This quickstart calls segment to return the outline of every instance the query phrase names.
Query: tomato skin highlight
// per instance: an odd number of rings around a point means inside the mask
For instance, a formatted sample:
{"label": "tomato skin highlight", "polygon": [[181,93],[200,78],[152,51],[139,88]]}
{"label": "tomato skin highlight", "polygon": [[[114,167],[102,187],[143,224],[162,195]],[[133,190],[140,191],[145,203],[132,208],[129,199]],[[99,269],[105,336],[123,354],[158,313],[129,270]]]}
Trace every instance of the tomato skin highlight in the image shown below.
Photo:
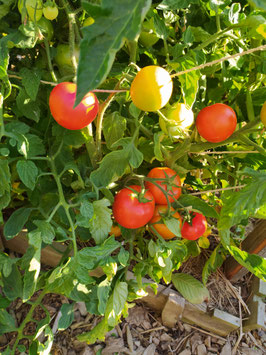
{"label": "tomato skin highlight", "polygon": [[202,214],[195,212],[191,212],[192,218],[192,224],[189,224],[186,220],[184,223],[181,230],[181,234],[184,239],[192,240],[196,240],[200,238],[206,232],[207,228],[207,223],[206,219]]}
{"label": "tomato skin highlight", "polygon": [[[134,229],[142,227],[147,224],[152,217],[154,212],[155,206],[155,202],[152,194],[148,191],[145,192],[144,197],[150,201],[146,202],[139,202],[138,197],[128,188],[124,188],[115,195],[113,206],[113,215],[116,221],[122,226],[129,229]],[[141,192],[141,187],[137,185],[131,185],[130,188],[136,190],[137,192]]]}
{"label": "tomato skin highlight", "polygon": [[200,135],[209,142],[216,143],[222,142],[230,137],[233,133],[236,127],[237,123],[237,118],[234,110],[230,106],[220,103],[216,103],[216,104],[203,108],[199,113],[196,120],[196,126]]}
{"label": "tomato skin highlight", "polygon": [[[174,239],[175,235],[175,234],[170,231],[167,226],[163,223],[155,223],[160,221],[161,219],[161,214],[165,214],[166,213],[168,209],[167,205],[156,205],[155,208],[154,214],[152,218],[149,223],[150,228],[149,228],[152,233],[154,234],[154,232],[151,226],[166,240]],[[171,216],[179,220],[180,224],[180,229],[181,231],[182,224],[182,220],[180,215],[177,211]],[[173,212],[174,210],[173,208],[169,209]]]}
{"label": "tomato skin highlight", "polygon": [[76,84],[68,82],[62,82],[54,87],[50,95],[49,100],[49,105],[52,115],[57,122],[59,124],[65,128],[72,130],[76,130],[81,129],[85,127],[94,120],[98,112],[99,104],[97,98],[94,93],[89,92],[83,99],[79,105],[73,108],[76,96]]}
{"label": "tomato skin highlight", "polygon": [[[181,186],[181,182],[180,178],[176,173],[175,171],[167,167],[155,167],[157,168],[153,168],[148,174],[147,177],[152,178],[166,179],[165,172],[168,177],[176,176],[174,179],[173,183],[178,186]],[[150,181],[146,181],[145,183],[145,187],[150,190],[150,191],[153,195],[155,200],[155,203],[161,205],[167,205],[167,200],[164,194],[160,189],[160,188],[155,185],[151,182]],[[181,193],[181,188],[179,187],[172,186],[170,191],[169,189],[168,194],[168,196],[170,203],[174,202],[174,198],[177,199],[180,197]],[[167,191],[167,185],[162,182],[164,181],[154,181],[159,185],[166,191]]]}
{"label": "tomato skin highlight", "polygon": [[136,107],[144,111],[156,111],[166,105],[172,95],[173,85],[172,79],[167,71],[161,67],[152,65],[154,66],[147,66],[143,68],[138,72],[133,81],[130,88],[130,95],[132,100]]}

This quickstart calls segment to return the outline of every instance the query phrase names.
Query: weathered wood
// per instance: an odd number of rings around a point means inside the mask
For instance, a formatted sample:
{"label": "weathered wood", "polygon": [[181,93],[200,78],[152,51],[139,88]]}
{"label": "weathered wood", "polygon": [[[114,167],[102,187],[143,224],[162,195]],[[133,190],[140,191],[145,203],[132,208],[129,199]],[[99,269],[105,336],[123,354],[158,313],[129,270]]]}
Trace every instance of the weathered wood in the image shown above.
{"label": "weathered wood", "polygon": [[[256,254],[266,258],[266,220],[260,220],[256,225],[252,232],[245,238],[241,245],[241,249],[251,254]],[[225,269],[225,273],[228,279],[232,281],[236,281],[243,277],[249,271],[243,267],[231,256],[226,261],[224,264]]]}
{"label": "weathered wood", "polygon": [[175,327],[177,321],[181,319],[182,318],[182,314],[185,306],[185,299],[173,292],[171,292],[168,297],[167,301],[162,311],[162,324],[170,328]]}
{"label": "weathered wood", "polygon": [[262,297],[266,297],[266,282],[254,276],[254,279],[252,285],[252,290],[255,295]]}
{"label": "weathered wood", "polygon": [[266,322],[265,313],[265,304],[259,296],[255,295],[253,297],[248,304],[249,309],[251,313],[248,319],[243,322],[243,331],[245,332],[256,329],[261,328],[266,329],[265,326],[265,320]]}
{"label": "weathered wood", "polygon": [[207,306],[204,304],[196,305],[186,302],[186,303],[181,320],[190,324],[194,324],[221,336],[226,336],[232,332],[240,327],[240,319],[225,312],[223,312],[217,309],[211,312],[207,312]]}

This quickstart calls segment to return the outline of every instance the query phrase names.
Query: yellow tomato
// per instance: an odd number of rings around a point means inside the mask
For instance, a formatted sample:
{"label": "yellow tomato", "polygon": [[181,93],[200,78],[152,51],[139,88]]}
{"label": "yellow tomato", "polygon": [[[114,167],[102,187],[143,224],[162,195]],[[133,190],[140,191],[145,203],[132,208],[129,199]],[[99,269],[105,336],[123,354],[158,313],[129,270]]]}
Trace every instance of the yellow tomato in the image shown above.
{"label": "yellow tomato", "polygon": [[166,105],[170,98],[172,93],[173,87],[173,83],[171,78],[169,74],[166,70],[161,67],[157,66],[146,66],[138,72],[131,85],[130,92],[131,98],[136,107],[144,111],[156,111]]}
{"label": "yellow tomato", "polygon": [[263,105],[261,110],[260,115],[261,120],[265,127],[266,127],[266,100]]}
{"label": "yellow tomato", "polygon": [[21,14],[22,14],[23,10],[23,8],[26,8],[26,11],[27,15],[31,21],[38,21],[41,19],[43,12],[43,5],[41,0],[19,0],[18,3],[18,9]]}
{"label": "yellow tomato", "polygon": [[192,110],[182,103],[178,103],[161,111],[164,115],[169,121],[164,120],[161,116],[159,119],[159,122],[161,130],[170,136],[177,139],[185,132],[187,131],[189,127],[193,124],[194,120],[194,115]]}

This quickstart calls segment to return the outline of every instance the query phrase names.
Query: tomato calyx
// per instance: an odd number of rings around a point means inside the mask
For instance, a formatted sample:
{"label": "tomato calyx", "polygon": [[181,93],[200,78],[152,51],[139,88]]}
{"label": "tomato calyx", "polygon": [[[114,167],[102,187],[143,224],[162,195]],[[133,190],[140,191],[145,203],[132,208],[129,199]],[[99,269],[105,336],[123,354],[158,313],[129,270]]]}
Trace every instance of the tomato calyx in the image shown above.
{"label": "tomato calyx", "polygon": [[148,190],[143,187],[142,187],[140,192],[134,189],[135,188],[127,187],[128,189],[132,191],[132,195],[131,193],[132,198],[137,198],[140,203],[146,203],[151,202],[151,200],[146,198],[145,195],[145,194]]}

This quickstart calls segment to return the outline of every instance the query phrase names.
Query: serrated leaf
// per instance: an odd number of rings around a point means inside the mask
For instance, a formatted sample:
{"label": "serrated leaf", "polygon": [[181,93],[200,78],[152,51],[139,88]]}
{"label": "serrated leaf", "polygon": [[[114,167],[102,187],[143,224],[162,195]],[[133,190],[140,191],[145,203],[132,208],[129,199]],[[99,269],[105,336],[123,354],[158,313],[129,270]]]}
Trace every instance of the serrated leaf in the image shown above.
{"label": "serrated leaf", "polygon": [[181,195],[178,201],[185,207],[193,206],[191,207],[196,210],[197,210],[203,214],[204,216],[214,218],[218,218],[219,216],[214,208],[209,205],[204,201],[196,196],[186,195],[182,194],[184,195]]}
{"label": "serrated leaf", "polygon": [[29,233],[28,237],[30,246],[27,250],[26,254],[24,255],[24,259],[23,266],[27,261],[27,266],[24,274],[23,291],[23,302],[25,302],[31,298],[36,289],[37,284],[41,266],[40,260],[41,256],[41,246],[42,242],[41,233],[37,231],[34,231]]}
{"label": "serrated leaf", "polygon": [[28,219],[32,210],[33,209],[29,208],[22,207],[13,212],[13,213],[5,224],[4,227],[4,235],[7,240],[11,239],[15,236],[21,231]]}
{"label": "serrated leaf", "polygon": [[111,283],[107,278],[104,280],[98,285],[97,290],[97,294],[99,302],[98,307],[98,309],[99,313],[103,315],[105,312],[106,307],[109,294],[111,290]]}
{"label": "serrated leaf", "polygon": [[37,96],[40,83],[41,75],[41,74],[40,70],[36,69],[37,68],[30,69],[23,67],[19,72],[22,77],[22,83],[27,93],[32,100],[35,101]]}
{"label": "serrated leaf", "polygon": [[42,220],[34,220],[33,222],[38,228],[36,231],[40,232],[41,238],[43,242],[47,244],[51,244],[53,241],[55,237],[55,233],[54,229],[50,223],[46,221]]}
{"label": "serrated leaf", "polygon": [[240,223],[243,219],[247,218],[256,213],[256,211],[266,204],[266,174],[263,170],[254,172],[250,169],[244,169],[243,174],[252,176],[252,178],[248,184],[244,188],[237,192],[232,192],[223,194],[222,201],[223,199],[223,207],[222,207],[218,224],[219,233],[230,230],[231,226]]}
{"label": "serrated leaf", "polygon": [[219,244],[213,251],[209,258],[206,262],[203,268],[202,275],[203,284],[206,285],[206,284],[211,273],[216,271],[223,263],[224,259],[225,261],[225,256],[221,249],[221,244]]}
{"label": "serrated leaf", "polygon": [[106,340],[105,339],[105,334],[112,328],[108,326],[107,321],[104,319],[103,318],[90,332],[84,333],[82,334],[77,336],[77,339],[82,342],[87,342],[87,344],[94,344],[97,340],[102,341]]}
{"label": "serrated leaf", "polygon": [[67,329],[72,323],[74,319],[74,307],[75,303],[70,304],[66,303],[62,305],[60,309],[61,315],[61,316],[59,319],[58,325],[58,329],[59,331]]}
{"label": "serrated leaf", "polygon": [[22,279],[21,274],[15,264],[13,264],[12,267],[11,273],[6,278],[3,274],[2,277],[3,287],[3,291],[5,295],[8,299],[12,301],[18,298],[18,297],[22,298],[22,289],[23,291],[22,283]]}
{"label": "serrated leaf", "polygon": [[95,23],[91,26],[88,26],[83,29],[83,38],[80,47],[80,53],[77,78],[77,88],[76,105],[80,102],[86,93],[99,86],[107,76],[115,58],[116,53],[123,45],[125,38],[133,41],[141,29],[141,24],[151,4],[151,0],[128,0],[124,3],[119,0],[102,0],[102,9],[107,10],[110,14],[103,15],[95,19]]}
{"label": "serrated leaf", "polygon": [[93,203],[92,203],[88,201],[83,201],[81,204],[80,211],[81,215],[85,217],[89,220],[93,217],[94,211]]}
{"label": "serrated leaf", "polygon": [[118,256],[118,260],[121,265],[125,267],[126,267],[129,259],[129,252],[127,251],[122,247],[121,246]]}
{"label": "serrated leaf", "polygon": [[209,292],[207,288],[199,281],[192,276],[188,274],[181,273],[177,273],[172,276],[172,281],[176,289],[181,293],[183,297],[191,303],[194,304],[199,304],[208,299],[209,299]]}
{"label": "serrated leaf", "polygon": [[160,161],[164,161],[164,159],[163,155],[161,151],[161,142],[163,138],[164,135],[163,132],[156,132],[154,135],[154,154],[157,160]]}
{"label": "serrated leaf", "polygon": [[173,217],[169,218],[164,218],[163,221],[167,227],[171,232],[175,234],[175,236],[180,237],[181,237],[180,222],[179,220]]}
{"label": "serrated leaf", "polygon": [[15,321],[13,317],[4,309],[0,309],[0,335],[2,335],[6,333],[15,331],[16,329]]}
{"label": "serrated leaf", "polygon": [[122,282],[118,281],[116,284],[113,292],[107,303],[105,317],[109,326],[113,327],[116,325],[119,318],[125,305],[128,293],[128,286],[126,282]]}
{"label": "serrated leaf", "polygon": [[22,115],[29,119],[34,120],[32,121],[38,122],[40,117],[40,106],[34,101],[32,101],[26,92],[25,89],[20,89],[19,93],[16,99],[17,106]]}
{"label": "serrated leaf", "polygon": [[19,160],[17,163],[16,168],[19,176],[24,185],[28,187],[29,189],[34,190],[37,179],[38,173],[38,169],[34,163],[34,162],[26,160]]}
{"label": "serrated leaf", "polygon": [[258,255],[254,254],[250,254],[232,245],[227,247],[230,253],[236,260],[239,264],[243,266],[251,272],[256,276],[266,282],[266,259]]}
{"label": "serrated leaf", "polygon": [[105,116],[103,123],[103,132],[108,149],[112,149],[112,144],[114,143],[123,137],[125,129],[126,129],[126,118],[121,116],[119,112],[115,111],[115,112]]}
{"label": "serrated leaf", "polygon": [[163,0],[157,7],[158,9],[163,10],[176,10],[188,8],[189,5],[192,4],[198,4],[199,2],[199,0]]}
{"label": "serrated leaf", "polygon": [[96,243],[97,244],[101,244],[107,237],[112,225],[112,221],[111,217],[112,211],[108,206],[110,206],[110,202],[106,199],[101,199],[103,200],[95,201],[93,203],[93,216],[90,221],[89,228],[90,231],[92,236]]}
{"label": "serrated leaf", "polygon": [[154,18],[154,25],[157,36],[165,40],[168,38],[169,32],[169,31],[166,25],[164,20],[160,18],[161,17],[157,14],[155,14],[153,18]]}

